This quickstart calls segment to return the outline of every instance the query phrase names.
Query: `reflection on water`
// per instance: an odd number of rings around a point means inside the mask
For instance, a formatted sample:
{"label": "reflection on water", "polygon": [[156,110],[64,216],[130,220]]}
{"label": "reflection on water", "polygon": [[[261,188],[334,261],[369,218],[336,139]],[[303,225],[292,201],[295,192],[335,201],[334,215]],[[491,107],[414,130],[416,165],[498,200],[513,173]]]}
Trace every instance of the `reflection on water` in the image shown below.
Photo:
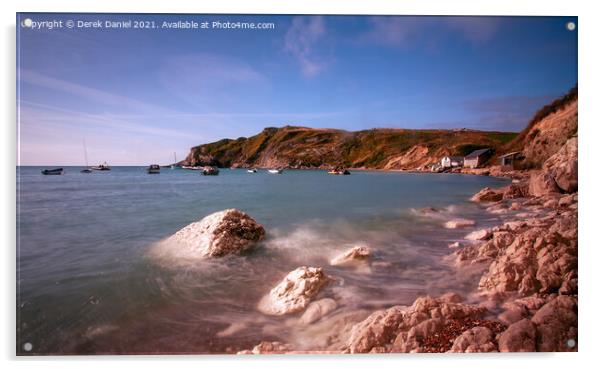
{"label": "reflection on water", "polygon": [[[469,196],[483,187],[504,184],[500,179],[473,176],[368,172],[355,172],[350,176],[330,176],[320,171],[287,171],[283,175],[249,174],[244,170],[222,170],[218,177],[202,177],[198,172],[164,169],[160,175],[147,176],[143,168],[121,167],[105,173],[79,174],[79,168],[68,168],[65,176],[41,176],[40,168],[24,167],[18,171],[18,351],[25,342],[33,345],[32,353],[225,353],[250,348],[261,340],[281,340],[299,349],[334,349],[338,342],[335,334],[375,309],[398,304],[410,304],[419,295],[471,291],[476,277],[458,273],[442,261],[450,242],[461,238],[467,231],[443,229],[444,220],[459,216],[477,219],[477,226],[485,226],[497,220],[468,201]],[[242,209],[266,227],[268,237],[252,251],[242,256],[186,263],[153,257],[153,245],[188,224],[225,207]],[[335,298],[339,307],[325,319],[308,326],[299,324],[299,316],[267,317],[256,310],[257,301],[290,271],[301,265],[322,266],[335,281],[318,296]],[[344,267],[329,266],[329,260],[354,245],[369,245],[375,254],[366,264]],[[435,217],[420,216],[413,209],[431,206],[444,210]]]}

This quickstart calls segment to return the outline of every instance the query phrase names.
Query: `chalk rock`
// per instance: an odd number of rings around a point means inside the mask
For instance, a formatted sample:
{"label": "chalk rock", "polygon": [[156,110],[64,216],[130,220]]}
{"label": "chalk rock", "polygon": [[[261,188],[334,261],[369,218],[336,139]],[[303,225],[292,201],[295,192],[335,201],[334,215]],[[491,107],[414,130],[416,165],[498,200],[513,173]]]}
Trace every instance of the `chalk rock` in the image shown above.
{"label": "chalk rock", "polygon": [[453,229],[470,226],[475,225],[475,221],[467,219],[458,218],[449,221],[444,224],[445,229],[446,228]]}
{"label": "chalk rock", "polygon": [[538,336],[537,345],[537,351],[546,352],[571,351],[576,351],[577,347],[571,347],[566,343],[571,339],[577,342],[577,298],[561,295],[553,299],[538,310],[531,320],[537,327]]}
{"label": "chalk rock", "polygon": [[251,248],[265,236],[265,229],[247,214],[235,209],[227,209],[207,216],[201,220],[190,224],[183,228],[161,243],[170,247],[168,248],[177,248],[171,252],[184,257],[219,257],[231,254],[238,254]]}
{"label": "chalk rock", "polygon": [[322,268],[302,266],[292,271],[275,287],[266,295],[262,298],[258,305],[258,309],[265,314],[272,315],[281,315],[298,312],[305,309],[312,299],[322,288],[329,280],[329,277],[323,272]]}
{"label": "chalk rock", "polygon": [[365,260],[371,255],[371,249],[367,246],[356,246],[352,248],[339,255],[330,261],[330,265],[342,265]]}

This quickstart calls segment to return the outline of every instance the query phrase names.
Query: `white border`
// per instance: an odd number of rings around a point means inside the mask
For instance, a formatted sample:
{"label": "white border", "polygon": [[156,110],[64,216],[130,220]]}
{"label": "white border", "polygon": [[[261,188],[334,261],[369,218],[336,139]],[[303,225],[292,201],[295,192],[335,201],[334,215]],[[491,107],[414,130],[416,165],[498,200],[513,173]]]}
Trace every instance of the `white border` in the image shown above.
{"label": "white border", "polygon": [[[540,0],[521,1],[515,0],[496,1],[444,0],[415,1],[387,0],[347,0],[343,1],[309,0],[284,1],[280,0],[246,0],[194,1],[189,0],[145,1],[104,0],[100,3],[68,0],[17,0],[0,2],[1,10],[3,48],[0,59],[4,85],[1,91],[2,114],[2,146],[4,150],[0,170],[2,177],[0,234],[5,238],[2,247],[2,290],[0,346],[5,367],[25,368],[42,365],[53,368],[104,368],[114,362],[123,361],[132,365],[143,365],[149,368],[162,368],[169,364],[185,367],[209,366],[215,368],[238,366],[249,368],[291,367],[298,368],[320,364],[353,368],[375,367],[426,366],[473,368],[507,368],[522,364],[544,365],[548,368],[574,367],[596,362],[601,329],[600,320],[600,266],[602,245],[595,230],[598,225],[600,199],[597,169],[602,137],[599,91],[602,86],[600,71],[602,64],[598,35],[602,34],[602,19],[594,1]],[[351,14],[480,15],[563,15],[579,17],[579,88],[580,92],[579,111],[581,124],[579,138],[581,165],[579,224],[580,295],[579,314],[579,354],[422,355],[340,356],[304,356],[238,357],[216,356],[154,357],[88,357],[18,358],[14,357],[15,339],[15,169],[16,161],[15,93],[15,15],[16,11],[61,12],[120,12],[179,13]]]}

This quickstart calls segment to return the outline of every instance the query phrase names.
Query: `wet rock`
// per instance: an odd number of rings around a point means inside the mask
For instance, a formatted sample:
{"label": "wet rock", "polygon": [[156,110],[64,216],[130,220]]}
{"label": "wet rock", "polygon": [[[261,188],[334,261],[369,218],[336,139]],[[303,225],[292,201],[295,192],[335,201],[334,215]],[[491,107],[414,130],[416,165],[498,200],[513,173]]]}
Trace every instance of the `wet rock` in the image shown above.
{"label": "wet rock", "polygon": [[464,237],[466,240],[475,241],[486,240],[490,238],[491,238],[492,234],[490,230],[488,229],[482,229],[480,230],[474,231],[470,233]]}
{"label": "wet rock", "polygon": [[356,246],[352,248],[339,255],[330,261],[330,265],[344,265],[359,261],[363,261],[370,257],[371,253],[371,249],[367,246]]}
{"label": "wet rock", "polygon": [[574,137],[567,140],[563,147],[555,154],[546,160],[542,168],[549,173],[555,181],[558,187],[565,192],[571,193],[577,191],[578,185],[578,145],[577,138]]}
{"label": "wet rock", "polygon": [[322,268],[302,266],[292,271],[275,287],[265,296],[261,300],[258,305],[258,309],[265,314],[272,315],[281,315],[298,312],[305,309],[312,299],[322,288],[329,280],[329,277],[323,272]]}
{"label": "wet rock", "polygon": [[477,202],[496,202],[502,200],[503,196],[503,191],[499,190],[495,190],[488,187],[485,187],[477,193],[471,198],[472,201]]}
{"label": "wet rock", "polygon": [[534,196],[542,196],[546,195],[560,192],[560,188],[558,187],[554,178],[550,173],[546,172],[541,172],[532,174],[530,179],[529,186],[529,193]]}
{"label": "wet rock", "polygon": [[523,319],[512,324],[499,336],[498,340],[499,352],[532,352],[536,351],[536,346],[537,334],[536,325],[528,319]]}
{"label": "wet rock", "polygon": [[310,324],[314,322],[319,320],[326,315],[337,308],[337,304],[336,301],[330,298],[325,298],[310,303],[300,319],[301,324]]}
{"label": "wet rock", "polygon": [[189,224],[161,243],[161,250],[171,255],[187,258],[202,257],[219,257],[231,254],[238,254],[251,248],[265,236],[265,229],[247,214],[235,209],[227,209],[207,216],[200,221]]}
{"label": "wet rock", "polygon": [[494,334],[491,330],[485,327],[474,327],[464,332],[458,337],[455,339],[450,352],[464,352],[468,353],[485,352],[493,352],[497,351]]}
{"label": "wet rock", "polygon": [[446,228],[453,229],[470,226],[475,225],[475,221],[474,220],[458,218],[449,221],[444,224],[445,229]]}

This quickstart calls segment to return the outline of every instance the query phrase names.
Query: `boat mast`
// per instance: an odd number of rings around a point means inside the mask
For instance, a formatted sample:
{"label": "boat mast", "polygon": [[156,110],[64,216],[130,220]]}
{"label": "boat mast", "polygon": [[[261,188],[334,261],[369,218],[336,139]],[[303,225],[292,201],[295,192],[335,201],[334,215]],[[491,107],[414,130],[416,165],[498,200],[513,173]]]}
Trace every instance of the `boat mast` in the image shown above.
{"label": "boat mast", "polygon": [[89,168],[87,152],[87,148],[86,144],[85,139],[83,140],[84,150],[85,158],[86,168]]}

